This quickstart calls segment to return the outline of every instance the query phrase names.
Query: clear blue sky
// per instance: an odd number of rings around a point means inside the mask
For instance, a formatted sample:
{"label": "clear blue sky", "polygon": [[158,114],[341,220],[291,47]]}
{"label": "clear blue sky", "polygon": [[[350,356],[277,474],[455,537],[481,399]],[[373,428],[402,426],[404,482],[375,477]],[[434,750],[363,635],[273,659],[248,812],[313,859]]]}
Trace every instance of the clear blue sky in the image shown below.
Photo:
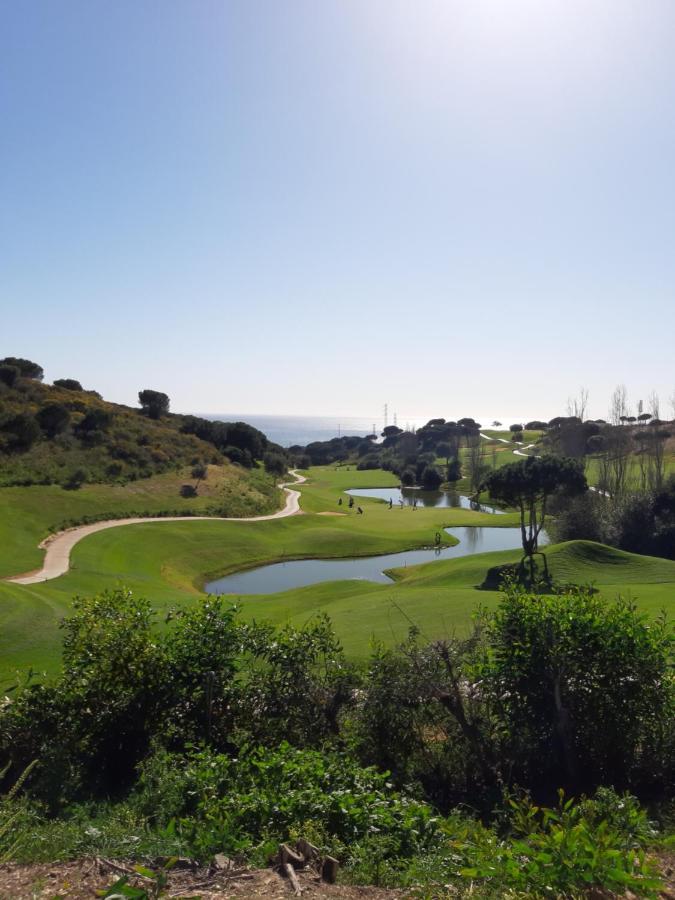
{"label": "clear blue sky", "polygon": [[6,0],[0,6],[0,354],[27,356],[44,365],[47,378],[75,377],[114,400],[134,403],[139,387],[166,390],[176,411],[377,415],[386,400],[402,419],[419,415],[552,416],[565,411],[567,397],[584,384],[590,391],[592,414],[604,415],[613,385],[624,381],[634,402],[656,389],[665,401],[675,387],[675,6],[671,0],[286,0],[152,0]]}

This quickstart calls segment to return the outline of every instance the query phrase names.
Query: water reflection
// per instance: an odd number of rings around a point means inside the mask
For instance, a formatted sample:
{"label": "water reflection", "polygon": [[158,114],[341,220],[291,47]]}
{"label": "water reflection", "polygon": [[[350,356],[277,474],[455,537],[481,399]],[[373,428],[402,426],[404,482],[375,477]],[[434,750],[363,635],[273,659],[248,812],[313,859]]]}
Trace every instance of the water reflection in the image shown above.
{"label": "water reflection", "polygon": [[[347,580],[365,580],[381,583],[390,583],[390,578],[384,574],[384,570],[411,566],[436,560],[467,556],[488,551],[520,549],[521,545],[520,528],[462,527],[446,528],[446,532],[458,538],[459,543],[452,547],[437,547],[361,558],[343,559],[319,559],[299,560],[267,565],[221,578],[206,585],[206,592],[213,594],[224,593],[242,595],[275,593],[290,589],[328,581]],[[542,533],[542,544],[546,537]]]}
{"label": "water reflection", "polygon": [[386,502],[391,500],[394,506],[411,506],[416,505],[421,508],[461,508],[494,514],[503,514],[503,511],[494,506],[476,502],[467,496],[454,491],[425,491],[414,488],[358,488],[347,490],[346,493],[355,497],[364,497],[382,500]]}

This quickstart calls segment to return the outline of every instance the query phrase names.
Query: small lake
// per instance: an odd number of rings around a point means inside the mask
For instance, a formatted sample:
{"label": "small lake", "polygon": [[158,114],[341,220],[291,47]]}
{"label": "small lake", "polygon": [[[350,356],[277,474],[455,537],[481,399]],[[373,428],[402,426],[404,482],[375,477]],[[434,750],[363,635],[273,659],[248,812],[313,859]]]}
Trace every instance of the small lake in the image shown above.
{"label": "small lake", "polygon": [[393,487],[389,488],[359,488],[347,490],[345,493],[355,497],[363,497],[382,500],[387,502],[391,499],[395,506],[413,506],[415,502],[419,508],[461,508],[494,514],[503,514],[503,510],[493,506],[478,503],[467,496],[454,491],[426,491],[414,488],[404,488]]}
{"label": "small lake", "polygon": [[[470,527],[447,527],[446,532],[458,539],[459,543],[451,547],[421,549],[383,555],[348,559],[309,559],[270,564],[230,575],[211,582],[205,586],[206,592],[212,594],[233,594],[240,595],[269,594],[322,582],[344,580],[364,580],[381,583],[391,583],[391,579],[383,571],[387,569],[398,568],[492,551],[518,549],[522,547],[520,528]],[[541,542],[546,540],[542,531]]]}

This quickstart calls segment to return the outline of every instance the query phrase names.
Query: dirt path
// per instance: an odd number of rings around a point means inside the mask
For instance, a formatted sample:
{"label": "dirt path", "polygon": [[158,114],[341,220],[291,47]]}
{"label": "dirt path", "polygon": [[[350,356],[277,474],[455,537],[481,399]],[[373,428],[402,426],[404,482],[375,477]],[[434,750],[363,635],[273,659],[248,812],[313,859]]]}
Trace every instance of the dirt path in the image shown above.
{"label": "dirt path", "polygon": [[94,533],[111,528],[134,524],[165,522],[221,521],[236,522],[249,522],[266,521],[291,516],[301,513],[299,504],[300,492],[289,488],[288,484],[299,484],[306,481],[305,477],[298,474],[296,470],[290,470],[289,474],[294,476],[294,482],[286,482],[279,485],[287,494],[284,508],[272,514],[253,517],[235,518],[200,516],[137,517],[106,520],[65,530],[50,536],[40,543],[39,548],[46,550],[42,567],[36,571],[6,578],[5,581],[18,584],[29,585],[57,578],[69,570],[71,549],[84,538]]}
{"label": "dirt path", "polygon": [[[522,442],[516,442],[505,439],[493,438],[481,432],[480,436],[488,441],[493,440],[512,446],[516,443],[517,447],[513,449],[513,454],[522,457],[537,456],[538,454],[531,454],[524,452],[535,447],[537,444],[531,443],[526,445]],[[607,498],[611,498],[610,492],[589,484],[588,489],[592,492]]]}

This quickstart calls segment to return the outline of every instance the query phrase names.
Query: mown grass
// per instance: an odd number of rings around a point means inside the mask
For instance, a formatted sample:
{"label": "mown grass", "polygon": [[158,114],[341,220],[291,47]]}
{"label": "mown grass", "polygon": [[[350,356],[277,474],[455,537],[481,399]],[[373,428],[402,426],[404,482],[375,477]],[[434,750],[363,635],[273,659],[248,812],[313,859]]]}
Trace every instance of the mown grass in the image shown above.
{"label": "mown grass", "polygon": [[219,507],[219,514],[234,516],[258,515],[271,512],[281,506],[282,497],[275,484],[275,480],[260,470],[249,470],[226,462],[222,465],[208,467],[208,478],[199,483],[198,497],[182,498],[179,490],[184,483],[197,484],[190,467],[123,484],[87,484],[76,490],[66,490],[57,485],[38,485],[0,488],[0,577],[26,572],[39,567],[44,554],[37,546],[48,534],[86,519],[103,519],[123,516],[166,513],[179,514],[203,514],[212,507]]}
{"label": "mown grass", "polygon": [[[73,595],[91,593],[122,584],[150,599],[160,612],[198,595],[205,581],[242,568],[285,559],[316,557],[329,558],[386,553],[427,546],[444,526],[472,525],[502,527],[517,524],[514,514],[498,516],[453,508],[392,508],[382,501],[359,498],[363,516],[337,503],[345,488],[393,486],[395,477],[383,471],[356,471],[351,467],[322,467],[308,470],[309,482],[301,486],[303,515],[260,523],[210,522],[149,523],[110,529],[86,538],[73,549],[70,573],[56,580],[32,586],[0,584],[0,673],[6,680],[14,669],[31,666],[52,671],[58,666],[58,621],[69,609]],[[447,560],[396,570],[393,584],[347,581],[324,583],[272,595],[240,598],[244,617],[301,624],[318,612],[328,612],[350,656],[360,659],[368,654],[373,639],[390,645],[404,637],[411,622],[418,625],[429,638],[467,630],[477,605],[495,606],[499,594],[478,589],[489,566],[518,561],[519,553],[507,551]],[[552,576],[564,582],[592,583],[611,596],[631,594],[645,611],[655,615],[672,605],[675,594],[675,562],[630,554],[586,542],[572,542],[547,549]]]}

